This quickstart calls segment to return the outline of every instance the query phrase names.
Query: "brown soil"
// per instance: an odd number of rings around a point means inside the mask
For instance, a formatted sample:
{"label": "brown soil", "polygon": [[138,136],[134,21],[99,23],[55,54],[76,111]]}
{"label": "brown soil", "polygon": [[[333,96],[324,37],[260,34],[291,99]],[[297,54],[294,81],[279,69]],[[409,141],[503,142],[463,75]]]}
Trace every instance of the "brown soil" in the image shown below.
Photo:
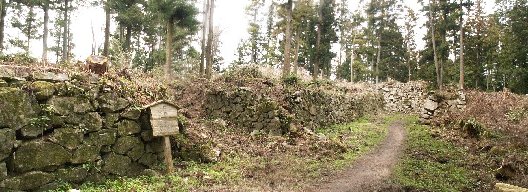
{"label": "brown soil", "polygon": [[361,157],[355,162],[353,166],[343,172],[330,177],[328,180],[306,191],[329,191],[336,192],[341,191],[345,192],[366,191],[377,191],[381,189],[385,182],[389,177],[393,169],[397,162],[404,147],[405,132],[403,122],[399,121],[392,124],[389,128],[389,132],[384,142],[375,150],[368,154]]}

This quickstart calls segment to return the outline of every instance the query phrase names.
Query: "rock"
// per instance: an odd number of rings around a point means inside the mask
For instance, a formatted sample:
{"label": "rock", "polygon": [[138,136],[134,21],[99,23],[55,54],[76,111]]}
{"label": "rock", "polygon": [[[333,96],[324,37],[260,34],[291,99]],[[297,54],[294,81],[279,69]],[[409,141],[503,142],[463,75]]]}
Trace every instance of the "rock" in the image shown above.
{"label": "rock", "polygon": [[132,163],[131,159],[125,156],[116,154],[114,153],[110,153],[103,158],[104,162],[104,165],[101,170],[107,173],[123,176],[129,175],[128,174],[131,169],[130,165]]}
{"label": "rock", "polygon": [[141,133],[141,137],[143,141],[148,142],[152,140],[153,139],[153,135],[152,130],[147,130],[142,132]]}
{"label": "rock", "polygon": [[53,143],[42,141],[33,141],[31,142],[25,143],[20,146],[17,151],[14,152],[12,162],[16,171],[19,172],[24,172],[32,170],[38,170],[49,167],[62,165],[70,160],[71,154],[65,149],[59,145]]}
{"label": "rock", "polygon": [[427,100],[424,104],[424,109],[431,112],[435,111],[438,107],[438,103],[432,100]]}
{"label": "rock", "polygon": [[50,118],[45,116],[40,116],[42,117],[32,118],[30,121],[26,126],[22,127],[20,131],[22,136],[25,138],[35,138],[44,134],[45,131],[52,129],[51,123],[51,119]]}
{"label": "rock", "polygon": [[93,108],[89,100],[85,98],[75,97],[61,97],[55,96],[48,100],[47,104],[51,107],[52,112],[63,116],[72,114],[73,113],[83,113],[91,111],[93,111]]}
{"label": "rock", "polygon": [[106,114],[105,114],[103,123],[105,128],[113,128],[118,120],[119,120],[119,114],[117,113],[108,113]]}
{"label": "rock", "polygon": [[139,118],[141,114],[141,110],[138,108],[131,108],[121,113],[120,116],[124,118],[132,120],[136,120],[139,119]]}
{"label": "rock", "polygon": [[138,160],[144,155],[145,151],[145,145],[144,147],[143,143],[138,143],[140,144],[136,144],[127,154],[132,160],[136,161]]}
{"label": "rock", "polygon": [[99,99],[100,104],[100,108],[106,113],[114,112],[122,110],[129,106],[129,104],[128,100],[125,99],[120,97],[115,94],[111,93],[106,93],[102,95],[101,95]]}
{"label": "rock", "polygon": [[528,192],[528,189],[512,185],[504,183],[496,183],[495,188],[497,191],[502,192]]}
{"label": "rock", "polygon": [[113,147],[113,151],[118,154],[124,155],[128,153],[131,149],[136,148],[144,148],[143,145],[143,144],[140,139],[136,137],[126,136],[124,137],[118,138],[118,139],[114,146]]}
{"label": "rock", "polygon": [[128,120],[124,120],[120,122],[117,125],[118,134],[121,135],[130,135],[134,134],[139,133],[141,132],[141,128],[139,124],[134,121]]}
{"label": "rock", "polygon": [[6,158],[10,156],[12,154],[12,150],[16,142],[16,138],[15,131],[14,131],[10,129],[0,129],[0,161],[2,161]]}
{"label": "rock", "polygon": [[59,129],[55,129],[53,133],[50,138],[50,142],[51,141],[60,145],[67,149],[71,150],[75,149],[82,143],[83,137],[84,135],[82,131],[78,129],[68,128],[63,128]]}
{"label": "rock", "polygon": [[4,162],[0,163],[0,181],[5,180],[3,179],[7,178],[8,175],[6,163],[2,163]]}
{"label": "rock", "polygon": [[73,167],[75,168],[59,169],[57,170],[55,174],[56,178],[62,181],[64,181],[72,183],[80,183],[86,178],[88,174],[88,170],[87,168],[79,167]]}
{"label": "rock", "polygon": [[34,73],[33,74],[33,79],[43,81],[56,82],[69,81],[70,79],[69,75],[65,73],[61,73],[45,72],[36,72]]}
{"label": "rock", "polygon": [[74,151],[71,161],[71,163],[76,164],[81,164],[91,162],[93,162],[100,159],[100,151],[101,147],[100,146],[80,145],[77,150]]}
{"label": "rock", "polygon": [[4,80],[0,79],[0,87],[7,87],[10,85]]}
{"label": "rock", "polygon": [[117,130],[105,129],[97,132],[91,133],[90,133],[87,139],[86,138],[84,143],[88,145],[99,146],[112,145],[116,142],[117,134]]}
{"label": "rock", "polygon": [[0,185],[1,186],[8,189],[15,190],[31,190],[36,189],[54,180],[54,175],[47,173],[38,171],[34,171],[34,172],[25,173],[25,174],[15,177],[9,178],[3,181]]}
{"label": "rock", "polygon": [[103,126],[103,121],[101,117],[97,112],[92,112],[94,113],[89,113],[85,115],[83,119],[85,119],[78,125],[83,129],[89,131],[87,132],[92,132],[101,130]]}
{"label": "rock", "polygon": [[18,130],[28,124],[30,119],[36,116],[39,110],[38,107],[34,101],[27,93],[22,90],[14,88],[8,88],[2,87],[0,90],[0,128],[4,128],[7,127],[16,130]]}
{"label": "rock", "polygon": [[141,158],[137,161],[140,163],[148,167],[154,167],[159,164],[159,162],[156,154],[148,153],[140,157]]}
{"label": "rock", "polygon": [[42,101],[49,99],[54,94],[55,90],[55,84],[53,83],[48,82],[44,81],[34,81],[30,86],[32,90],[33,90],[37,100]]}

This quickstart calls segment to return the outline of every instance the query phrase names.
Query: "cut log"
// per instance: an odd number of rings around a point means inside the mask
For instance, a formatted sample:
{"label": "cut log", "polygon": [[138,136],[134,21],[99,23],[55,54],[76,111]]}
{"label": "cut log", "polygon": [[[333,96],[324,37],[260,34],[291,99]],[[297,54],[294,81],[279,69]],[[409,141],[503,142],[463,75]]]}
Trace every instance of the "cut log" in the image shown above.
{"label": "cut log", "polygon": [[495,186],[495,187],[498,191],[505,192],[528,192],[528,189],[527,189],[520,187],[508,184],[502,183],[497,183]]}

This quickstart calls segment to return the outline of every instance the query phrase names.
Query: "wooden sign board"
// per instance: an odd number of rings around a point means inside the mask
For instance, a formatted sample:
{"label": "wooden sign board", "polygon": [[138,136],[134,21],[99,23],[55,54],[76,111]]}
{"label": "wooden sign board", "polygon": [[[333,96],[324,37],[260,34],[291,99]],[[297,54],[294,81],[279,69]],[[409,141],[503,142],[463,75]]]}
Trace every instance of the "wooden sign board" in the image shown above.
{"label": "wooden sign board", "polygon": [[169,136],[179,134],[178,120],[177,111],[177,107],[169,102],[159,101],[144,107],[150,109],[151,116],[150,120],[153,132],[153,136],[164,136],[164,153],[165,159],[169,174],[173,172],[174,168],[172,160],[172,154],[170,140]]}
{"label": "wooden sign board", "polygon": [[173,105],[169,103],[161,101],[163,102],[158,102],[153,104],[149,106],[151,114],[151,123],[153,131],[153,136],[168,136],[172,135],[179,134],[178,119],[177,112],[177,108]]}

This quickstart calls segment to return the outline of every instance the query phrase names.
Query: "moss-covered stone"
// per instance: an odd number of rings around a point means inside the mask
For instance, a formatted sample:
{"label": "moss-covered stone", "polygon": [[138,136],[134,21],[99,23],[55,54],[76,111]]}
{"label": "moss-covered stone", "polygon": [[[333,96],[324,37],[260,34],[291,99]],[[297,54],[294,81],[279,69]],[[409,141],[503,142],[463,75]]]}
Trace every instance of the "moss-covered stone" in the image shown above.
{"label": "moss-covered stone", "polygon": [[131,159],[125,156],[116,154],[114,153],[110,153],[103,158],[104,164],[104,165],[101,170],[107,173],[123,176],[124,176],[128,175],[130,168],[131,163],[132,163]]}
{"label": "moss-covered stone", "polygon": [[111,128],[115,127],[115,126],[119,119],[119,114],[117,113],[109,113],[105,114],[103,123],[105,128]]}
{"label": "moss-covered stone", "polygon": [[40,170],[52,166],[57,166],[62,165],[70,160],[71,154],[65,149],[59,145],[50,142],[40,141],[33,141],[26,143],[22,144],[14,154],[13,157],[12,162],[16,171],[19,172],[24,172],[32,170]]}
{"label": "moss-covered stone", "polygon": [[97,132],[91,133],[90,133],[87,139],[86,138],[84,143],[88,145],[99,146],[112,145],[116,142],[117,136],[117,131],[115,130],[109,129],[105,129]]}
{"label": "moss-covered stone", "polygon": [[141,110],[139,108],[133,107],[134,108],[129,108],[129,109],[121,113],[120,116],[124,118],[132,120],[136,120],[139,119],[139,118],[141,114]]}
{"label": "moss-covered stone", "polygon": [[14,131],[10,129],[0,129],[0,161],[2,161],[6,158],[12,154],[12,150],[16,142],[16,138],[15,131]]}
{"label": "moss-covered stone", "polygon": [[39,110],[38,107],[32,97],[22,90],[14,88],[0,87],[0,128],[8,127],[12,129],[17,130],[28,124],[30,118],[35,117]]}
{"label": "moss-covered stone", "polygon": [[91,162],[93,162],[99,159],[100,159],[100,152],[101,146],[99,146],[93,145],[95,146],[87,145],[80,145],[73,153],[73,157],[72,155],[71,163],[76,164],[81,164]]}
{"label": "moss-covered stone", "polygon": [[145,153],[145,145],[144,147],[143,143],[138,143],[140,144],[136,144],[130,151],[126,154],[135,161],[139,160]]}
{"label": "moss-covered stone", "polygon": [[137,161],[143,165],[147,166],[151,168],[158,165],[161,162],[159,162],[156,154],[148,153],[147,153],[140,157],[141,158]]}
{"label": "moss-covered stone", "polygon": [[0,188],[1,187],[12,190],[31,190],[36,189],[48,183],[49,183],[55,179],[53,174],[37,171],[33,171],[35,172],[29,172],[19,176],[6,179],[0,184]]}
{"label": "moss-covered stone", "polygon": [[80,183],[86,178],[88,174],[88,170],[87,168],[79,167],[73,167],[75,168],[59,169],[57,170],[55,174],[55,177],[59,180],[68,182],[73,183]]}
{"label": "moss-covered stone", "polygon": [[59,129],[55,129],[51,137],[50,138],[51,141],[60,145],[67,149],[72,150],[77,148],[82,142],[84,134],[83,134],[82,130],[70,128],[63,128]]}
{"label": "moss-covered stone", "polygon": [[3,179],[7,178],[8,175],[6,163],[2,162],[1,164],[0,162],[0,181],[5,180]]}
{"label": "moss-covered stone", "polygon": [[100,96],[98,100],[100,104],[100,108],[104,111],[102,112],[109,113],[119,111],[124,109],[129,106],[130,103],[125,99],[120,97],[114,93],[105,93]]}
{"label": "moss-covered stone", "polygon": [[48,100],[47,104],[50,106],[50,110],[55,113],[61,115],[68,115],[74,113],[83,113],[91,111],[93,111],[93,107],[88,99],[79,97],[63,97],[55,96]]}
{"label": "moss-covered stone", "polygon": [[128,120],[124,120],[120,122],[117,125],[118,134],[121,135],[130,135],[134,134],[139,133],[141,132],[141,128],[139,124],[134,121]]}
{"label": "moss-covered stone", "polygon": [[4,80],[0,79],[0,87],[6,87],[10,85]]}
{"label": "moss-covered stone", "polygon": [[94,112],[93,113],[89,113],[83,116],[84,117],[82,122],[78,125],[83,129],[89,131],[87,132],[92,132],[97,131],[102,129],[103,125],[102,123],[103,121],[101,117],[98,113]]}
{"label": "moss-covered stone", "polygon": [[34,81],[30,86],[33,91],[35,95],[37,100],[42,101],[44,101],[52,97],[55,92],[55,84],[50,82],[42,81]]}
{"label": "moss-covered stone", "polygon": [[136,148],[144,148],[143,144],[140,139],[136,137],[126,136],[124,137],[118,138],[118,139],[114,146],[113,145],[113,150],[115,153],[124,155],[128,153],[131,149]]}
{"label": "moss-covered stone", "polygon": [[51,124],[51,120],[49,117],[45,116],[41,116],[39,117],[33,118],[29,120],[29,122],[26,126],[22,127],[20,131],[22,136],[26,138],[34,138],[43,135],[45,131],[49,130],[52,128]]}

